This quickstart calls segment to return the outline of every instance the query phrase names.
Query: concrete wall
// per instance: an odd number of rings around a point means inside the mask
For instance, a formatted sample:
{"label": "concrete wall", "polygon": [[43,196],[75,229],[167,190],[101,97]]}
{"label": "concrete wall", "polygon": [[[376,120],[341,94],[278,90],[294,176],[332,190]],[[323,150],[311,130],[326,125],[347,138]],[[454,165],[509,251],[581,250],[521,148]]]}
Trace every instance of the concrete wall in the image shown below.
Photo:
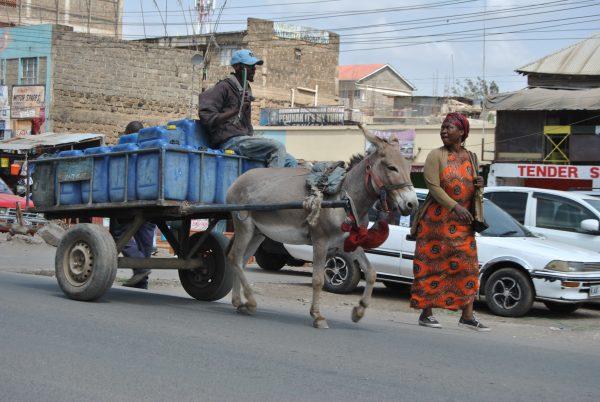
{"label": "concrete wall", "polygon": [[[360,130],[354,126],[337,127],[255,127],[257,133],[280,141],[285,144],[288,151],[298,158],[311,161],[348,160],[353,154],[365,152],[365,139]],[[439,136],[440,126],[436,125],[420,126],[375,125],[367,127],[375,130],[407,130],[412,129],[416,131],[414,150],[415,154],[414,165],[423,165],[430,150],[440,147],[442,144]],[[494,126],[484,128],[479,122],[472,122],[472,128],[466,143],[467,148],[477,154],[480,161],[488,163],[493,156],[494,142]],[[485,159],[482,152],[482,139],[484,139]]]}
{"label": "concrete wall", "polygon": [[4,0],[0,6],[0,23],[8,25],[27,25],[51,23],[74,27],[75,31],[121,38],[121,25],[124,0],[8,0]]}
{"label": "concrete wall", "polygon": [[186,116],[190,109],[190,100],[194,101],[192,115],[197,116],[196,98],[191,93],[192,67],[190,60],[194,52],[186,50],[162,48],[137,42],[126,42],[104,37],[94,37],[57,28],[53,36],[53,65],[52,112],[49,117],[52,130],[66,132],[96,132],[106,134],[108,143],[114,140],[130,120],[142,120],[146,125],[165,124],[168,120]]}

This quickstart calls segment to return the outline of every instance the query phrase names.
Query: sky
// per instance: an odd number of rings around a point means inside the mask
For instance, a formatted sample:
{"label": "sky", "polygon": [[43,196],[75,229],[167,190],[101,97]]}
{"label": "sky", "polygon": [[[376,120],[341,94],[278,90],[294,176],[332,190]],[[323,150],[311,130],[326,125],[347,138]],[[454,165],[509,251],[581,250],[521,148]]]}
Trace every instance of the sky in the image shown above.
{"label": "sky", "polygon": [[[215,0],[215,12],[211,19],[213,25],[220,16],[217,32],[244,30],[247,17],[262,18],[310,28],[333,31],[340,35],[340,65],[381,63],[390,65],[417,88],[416,95],[447,95],[455,80],[480,77],[495,81],[503,93],[526,87],[526,79],[514,70],[600,32],[600,1],[588,0],[432,0],[424,1],[372,0],[368,1],[342,0]],[[123,21],[124,39],[130,39],[155,36],[192,34],[196,31],[196,14],[193,9],[196,0],[126,0]]]}

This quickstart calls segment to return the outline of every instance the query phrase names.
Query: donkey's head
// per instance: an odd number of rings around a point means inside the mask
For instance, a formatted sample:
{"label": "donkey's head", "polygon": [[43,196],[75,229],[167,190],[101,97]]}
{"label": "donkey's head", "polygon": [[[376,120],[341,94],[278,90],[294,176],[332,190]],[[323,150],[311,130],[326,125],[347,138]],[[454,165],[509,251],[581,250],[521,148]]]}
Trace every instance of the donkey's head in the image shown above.
{"label": "donkey's head", "polygon": [[360,126],[367,140],[375,146],[377,149],[366,157],[366,165],[367,175],[371,177],[367,180],[366,185],[371,187],[374,193],[378,194],[381,189],[385,189],[387,193],[387,201],[390,208],[399,210],[404,215],[408,215],[415,211],[418,206],[418,200],[410,178],[411,166],[410,162],[401,154],[401,150],[397,138],[392,138],[387,141],[376,136],[360,124]]}

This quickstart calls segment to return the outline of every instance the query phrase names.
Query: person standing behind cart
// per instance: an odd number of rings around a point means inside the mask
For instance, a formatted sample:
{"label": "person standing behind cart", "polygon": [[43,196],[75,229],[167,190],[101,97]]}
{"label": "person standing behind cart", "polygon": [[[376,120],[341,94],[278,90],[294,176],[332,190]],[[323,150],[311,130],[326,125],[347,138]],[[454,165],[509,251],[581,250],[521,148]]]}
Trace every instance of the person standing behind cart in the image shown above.
{"label": "person standing behind cart", "polygon": [[[148,258],[152,256],[156,225],[146,221],[123,248],[122,253],[125,257],[138,258]],[[149,269],[133,269],[133,276],[125,282],[122,286],[144,289],[148,289],[148,278],[151,272]],[[110,232],[116,241],[128,228],[132,221],[128,219],[111,219],[110,226]],[[138,121],[132,121],[126,127],[123,135],[137,133],[143,128],[143,124]]]}
{"label": "person standing behind cart", "polygon": [[211,147],[224,150],[230,149],[242,156],[267,160],[268,167],[297,167],[297,160],[287,153],[284,145],[278,141],[267,138],[255,136],[251,120],[251,102],[254,100],[249,83],[253,82],[257,65],[262,65],[264,61],[255,57],[251,50],[243,49],[233,53],[230,63],[234,70],[232,74],[204,92],[199,95],[199,118],[206,129]]}

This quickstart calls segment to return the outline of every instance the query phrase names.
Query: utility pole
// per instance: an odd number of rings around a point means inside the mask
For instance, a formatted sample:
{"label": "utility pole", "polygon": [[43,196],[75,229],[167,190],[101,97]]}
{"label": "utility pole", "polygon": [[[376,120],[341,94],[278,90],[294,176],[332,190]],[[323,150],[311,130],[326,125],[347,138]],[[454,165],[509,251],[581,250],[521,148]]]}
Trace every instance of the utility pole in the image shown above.
{"label": "utility pole", "polygon": [[91,0],[88,0],[88,13],[87,26],[87,30],[88,36],[91,32]]}
{"label": "utility pole", "polygon": [[59,22],[59,0],[55,0],[55,8],[56,6],[55,15],[55,22],[58,26]]}
{"label": "utility pole", "polygon": [[[483,79],[484,89],[487,87],[486,76],[486,22],[487,4],[487,0],[484,0],[483,28],[483,44],[482,67],[482,75]],[[485,139],[486,127],[486,114],[484,110],[485,99],[486,95],[484,91],[484,97],[481,106],[481,114],[480,118],[483,117],[482,128],[482,138]],[[481,157],[481,160],[484,160],[485,155],[485,151],[483,149]]]}

